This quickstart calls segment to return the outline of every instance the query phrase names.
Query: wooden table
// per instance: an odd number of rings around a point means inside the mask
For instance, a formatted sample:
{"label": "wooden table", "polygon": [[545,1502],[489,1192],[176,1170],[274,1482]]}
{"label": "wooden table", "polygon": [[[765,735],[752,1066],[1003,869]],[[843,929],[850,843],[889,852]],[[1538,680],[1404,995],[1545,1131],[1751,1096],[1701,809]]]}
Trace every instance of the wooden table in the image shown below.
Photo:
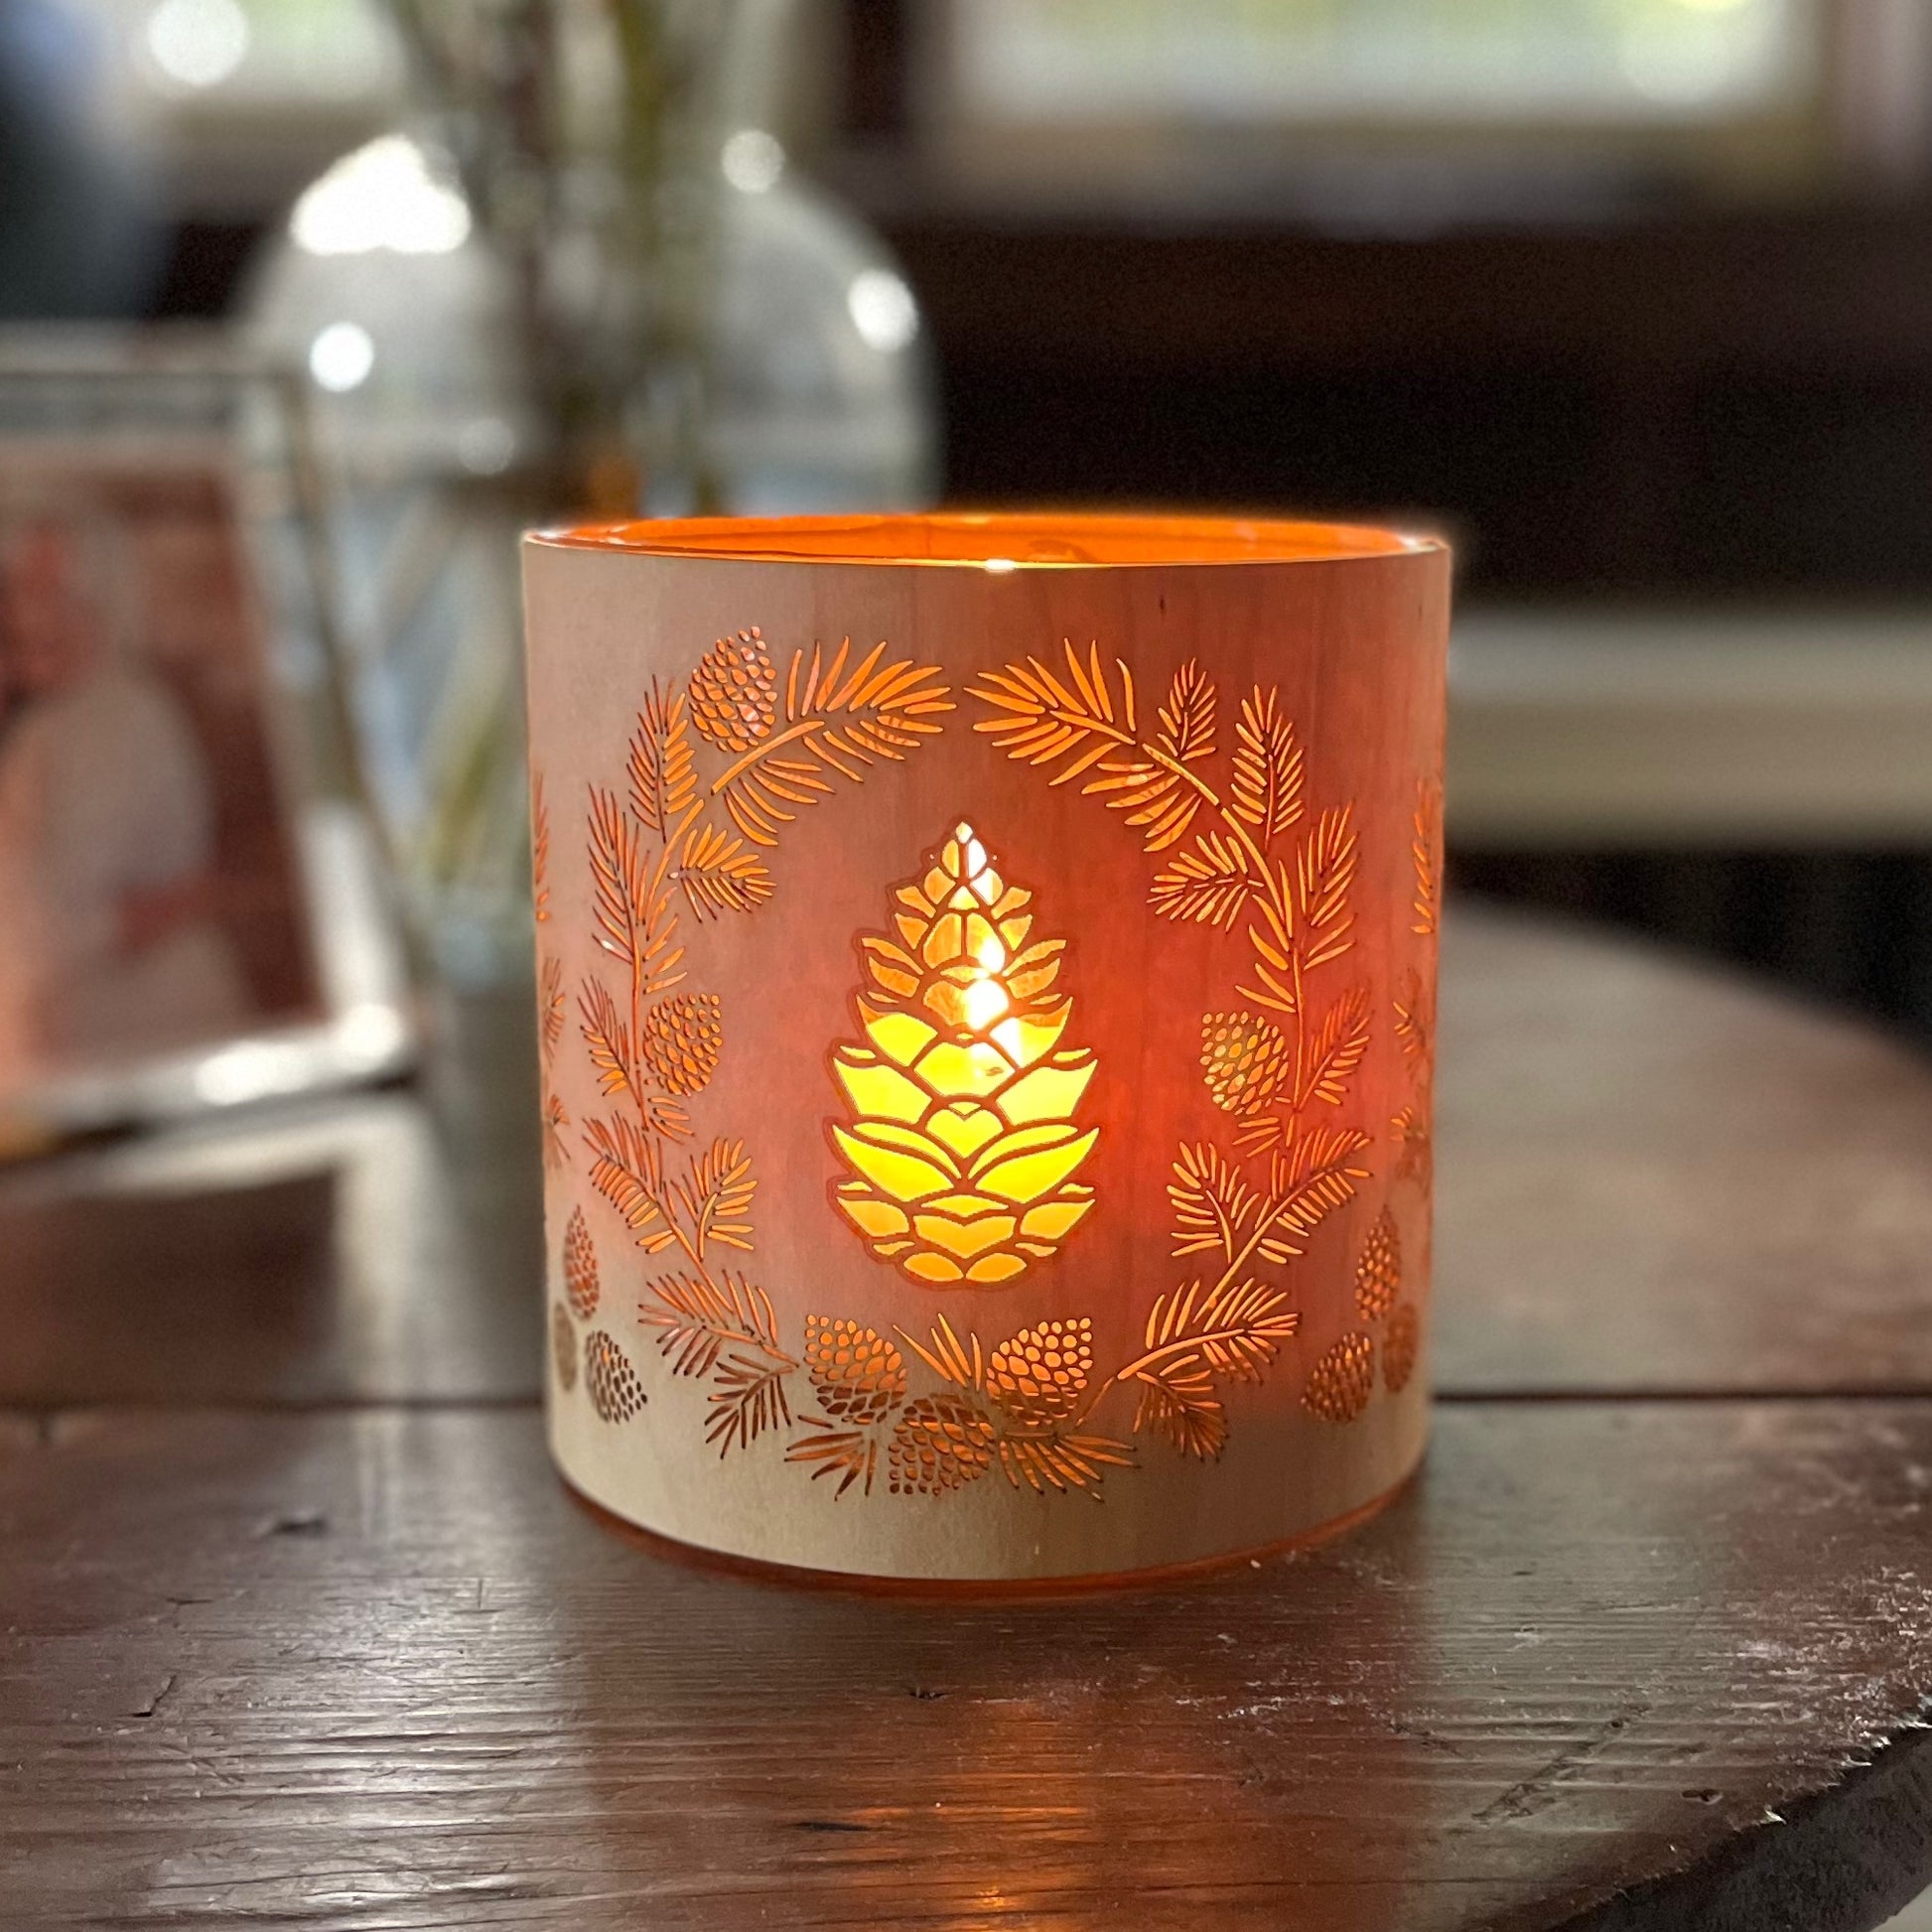
{"label": "wooden table", "polygon": [[1167,1589],[976,1606],[779,1589],[664,1560],[604,1531],[560,1491],[539,1441],[532,1151],[516,1022],[479,1025],[441,1056],[431,1094],[328,1102],[247,1133],[118,1148],[9,1177],[0,1192],[0,1923],[23,1926],[1147,1928],[1866,1928],[1932,1878],[1932,1753],[1919,1744],[1932,1659],[1932,1073],[1864,1033],[1698,971],[1580,935],[1464,913],[1452,931],[1446,1011],[1437,1435],[1425,1477],[1368,1529],[1320,1551]]}

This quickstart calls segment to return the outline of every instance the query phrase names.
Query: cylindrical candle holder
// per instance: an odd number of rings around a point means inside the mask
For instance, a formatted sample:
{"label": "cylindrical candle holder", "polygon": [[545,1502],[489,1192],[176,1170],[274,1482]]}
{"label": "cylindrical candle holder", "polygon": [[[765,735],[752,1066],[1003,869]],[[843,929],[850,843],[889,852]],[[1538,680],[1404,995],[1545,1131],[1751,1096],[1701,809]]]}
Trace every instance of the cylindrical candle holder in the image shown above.
{"label": "cylindrical candle holder", "polygon": [[632,523],[532,536],[525,557],[547,1238],[550,1446],[568,1481],[617,1517],[705,1550],[814,1571],[931,1581],[1099,1578],[1201,1563],[1322,1535],[1375,1508],[1412,1472],[1425,1445],[1432,1089],[1449,556],[1438,541],[1354,528],[1158,516],[945,516]]}

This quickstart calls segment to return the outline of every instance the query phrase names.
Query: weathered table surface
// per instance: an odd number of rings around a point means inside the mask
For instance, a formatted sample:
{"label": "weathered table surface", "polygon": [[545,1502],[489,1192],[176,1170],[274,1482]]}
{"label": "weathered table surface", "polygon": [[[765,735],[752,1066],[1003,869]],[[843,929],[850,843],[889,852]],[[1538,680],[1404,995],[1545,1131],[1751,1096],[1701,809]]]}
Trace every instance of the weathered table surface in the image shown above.
{"label": "weathered table surface", "polygon": [[533,1171],[517,1025],[472,1026],[424,1102],[398,1094],[323,1103],[250,1129],[84,1154],[0,1183],[0,1924],[25,1926],[1224,1928],[1868,1928],[1932,1877],[1932,1752],[1919,1747],[1932,1656],[1932,1072],[1863,1032],[1706,973],[1588,937],[1465,912],[1451,930],[1446,1004],[1436,1441],[1424,1478],[1372,1526],[1332,1546],[1182,1587],[991,1606],[784,1590],[666,1561],[602,1530],[558,1488],[540,1445]]}

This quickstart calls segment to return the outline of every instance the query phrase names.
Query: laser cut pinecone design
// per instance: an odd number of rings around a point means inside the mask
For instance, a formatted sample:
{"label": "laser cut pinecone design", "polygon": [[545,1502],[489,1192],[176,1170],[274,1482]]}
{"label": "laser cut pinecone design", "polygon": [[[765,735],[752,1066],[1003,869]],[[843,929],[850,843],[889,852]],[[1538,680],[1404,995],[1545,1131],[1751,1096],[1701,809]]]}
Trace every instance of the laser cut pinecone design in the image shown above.
{"label": "laser cut pinecone design", "polygon": [[848,1319],[807,1314],[805,1366],[826,1420],[867,1429],[883,1420],[905,1394],[906,1377],[903,1359],[897,1347],[870,1327]]}
{"label": "laser cut pinecone design", "polygon": [[607,1423],[618,1424],[627,1422],[645,1406],[646,1396],[630,1362],[611,1335],[601,1329],[593,1331],[586,1340],[584,1373],[587,1390],[597,1415]]}
{"label": "laser cut pinecone design", "polygon": [[1093,1189],[1072,1178],[1092,1150],[1099,1130],[1079,1128],[1074,1116],[1096,1066],[1092,1050],[1058,1045],[1073,1013],[1071,996],[1056,992],[1064,940],[1032,940],[1031,893],[1006,884],[968,823],[927,856],[927,872],[896,893],[895,937],[865,934],[859,942],[869,982],[854,1002],[865,1039],[835,1049],[834,1070],[854,1113],[851,1125],[832,1125],[833,1142],[854,1178],[838,1183],[833,1198],[878,1255],[921,1283],[983,1285],[1011,1281],[1034,1261],[1049,1258],[1093,1205]]}
{"label": "laser cut pinecone design", "polygon": [[1402,1269],[1399,1233],[1393,1217],[1385,1207],[1373,1221],[1357,1263],[1355,1275],[1355,1302],[1360,1316],[1366,1320],[1376,1320],[1392,1307],[1402,1291]]}
{"label": "laser cut pinecone design", "polygon": [[1224,1111],[1238,1116],[1266,1106],[1280,1087],[1289,1063],[1290,1045],[1282,1031],[1272,1024],[1249,1013],[1204,1015],[1202,1026],[1201,1065],[1212,1101]]}
{"label": "laser cut pinecone design", "polygon": [[1366,1335],[1350,1332],[1328,1348],[1311,1368],[1304,1395],[1305,1406],[1321,1420],[1338,1424],[1350,1422],[1362,1414],[1373,1391],[1374,1363],[1371,1343]]}
{"label": "laser cut pinecone design", "polygon": [[1395,1309],[1389,1319],[1382,1346],[1382,1374],[1385,1387],[1392,1393],[1399,1393],[1406,1388],[1414,1373],[1420,1349],[1420,1313],[1414,1304],[1405,1303]]}
{"label": "laser cut pinecone design", "polygon": [[563,1262],[566,1293],[571,1310],[582,1319],[589,1319],[597,1311],[601,1294],[599,1271],[595,1247],[583,1210],[579,1207],[573,1209],[566,1229]]}
{"label": "laser cut pinecone design", "polygon": [[894,1430],[889,1453],[890,1489],[895,1494],[945,1494],[986,1474],[993,1462],[995,1435],[991,1422],[976,1405],[964,1397],[940,1394],[909,1403]]}
{"label": "laser cut pinecone design", "polygon": [[576,1331],[564,1303],[553,1304],[551,1330],[551,1339],[557,1377],[563,1390],[568,1392],[575,1388],[578,1372],[578,1348]]}
{"label": "laser cut pinecone design", "polygon": [[994,1349],[986,1367],[986,1388],[1015,1421],[1027,1427],[1049,1427],[1074,1414],[1081,1402],[1093,1368],[1092,1325],[1088,1317],[1045,1322],[1017,1334]]}
{"label": "laser cut pinecone design", "polygon": [[688,690],[693,722],[700,735],[721,750],[736,754],[748,752],[769,735],[775,715],[776,671],[757,625],[718,640],[704,655],[690,678]]}
{"label": "laser cut pinecone design", "polygon": [[646,1013],[642,1026],[642,1052],[646,1063],[668,1093],[679,1097],[694,1094],[708,1086],[717,1068],[722,1047],[722,1002],[713,994],[680,994],[660,1002]]}

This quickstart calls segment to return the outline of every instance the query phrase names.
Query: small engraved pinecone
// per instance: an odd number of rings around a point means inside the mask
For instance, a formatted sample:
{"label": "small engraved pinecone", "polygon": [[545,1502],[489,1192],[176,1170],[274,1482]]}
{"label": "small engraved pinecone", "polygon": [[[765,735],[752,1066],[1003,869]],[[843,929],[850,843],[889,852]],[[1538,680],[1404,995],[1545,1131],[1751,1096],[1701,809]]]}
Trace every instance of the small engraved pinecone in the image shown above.
{"label": "small engraved pinecone", "polygon": [[775,670],[759,628],[754,626],[717,641],[704,655],[690,678],[689,694],[695,728],[711,744],[730,753],[749,752],[771,732],[775,708]]}
{"label": "small engraved pinecone", "polygon": [[807,1314],[805,1364],[823,1413],[829,1421],[868,1428],[882,1421],[903,1397],[907,1385],[903,1360],[897,1348],[874,1329],[848,1319]]}
{"label": "small engraved pinecone", "polygon": [[1392,1307],[1402,1290],[1402,1264],[1399,1231],[1392,1215],[1385,1206],[1373,1222],[1357,1262],[1355,1274],[1355,1299],[1358,1311],[1363,1320],[1376,1320]]}
{"label": "small engraved pinecone", "polygon": [[1400,1393],[1412,1378],[1420,1351],[1421,1329],[1419,1311],[1415,1304],[1405,1303],[1395,1309],[1389,1319],[1382,1345],[1382,1370],[1384,1385],[1392,1393]]}
{"label": "small engraved pinecone", "polygon": [[990,1422],[976,1404],[962,1397],[944,1394],[920,1399],[907,1407],[895,1429],[890,1446],[890,1487],[893,1493],[944,1494],[978,1478],[991,1466],[995,1434]]}
{"label": "small engraved pinecone", "polygon": [[551,1335],[557,1379],[563,1390],[567,1392],[575,1388],[578,1372],[578,1347],[576,1331],[565,1305],[560,1302],[553,1305]]}
{"label": "small engraved pinecone", "polygon": [[598,1262],[594,1243],[581,1208],[574,1208],[567,1226],[564,1245],[563,1266],[566,1292],[571,1310],[582,1319],[589,1319],[597,1311],[601,1293]]}
{"label": "small engraved pinecone", "polygon": [[1355,1420],[1365,1408],[1373,1389],[1374,1365],[1371,1342],[1367,1336],[1354,1331],[1345,1335],[1324,1352],[1311,1369],[1303,1398],[1307,1409],[1326,1422],[1341,1424]]}
{"label": "small engraved pinecone", "polygon": [[651,1007],[642,1024],[642,1054],[648,1066],[670,1095],[696,1094],[708,1085],[716,1070],[722,1046],[721,1000],[716,994],[676,995]]}
{"label": "small engraved pinecone", "polygon": [[1015,1421],[1025,1426],[1048,1426],[1066,1419],[1076,1410],[1088,1384],[1093,1362],[1090,1319],[1080,1318],[1045,1322],[1017,1334],[993,1350],[987,1369],[987,1389]]}
{"label": "small engraved pinecone", "polygon": [[1205,1015],[1202,1024],[1201,1065],[1214,1105],[1236,1116],[1256,1111],[1272,1100],[1286,1072],[1290,1045],[1280,1030],[1267,1021],[1246,1013]]}
{"label": "small engraved pinecone", "polygon": [[585,1380],[593,1406],[600,1419],[613,1424],[627,1422],[645,1406],[646,1396],[629,1362],[610,1333],[600,1329],[592,1332],[586,1341]]}

